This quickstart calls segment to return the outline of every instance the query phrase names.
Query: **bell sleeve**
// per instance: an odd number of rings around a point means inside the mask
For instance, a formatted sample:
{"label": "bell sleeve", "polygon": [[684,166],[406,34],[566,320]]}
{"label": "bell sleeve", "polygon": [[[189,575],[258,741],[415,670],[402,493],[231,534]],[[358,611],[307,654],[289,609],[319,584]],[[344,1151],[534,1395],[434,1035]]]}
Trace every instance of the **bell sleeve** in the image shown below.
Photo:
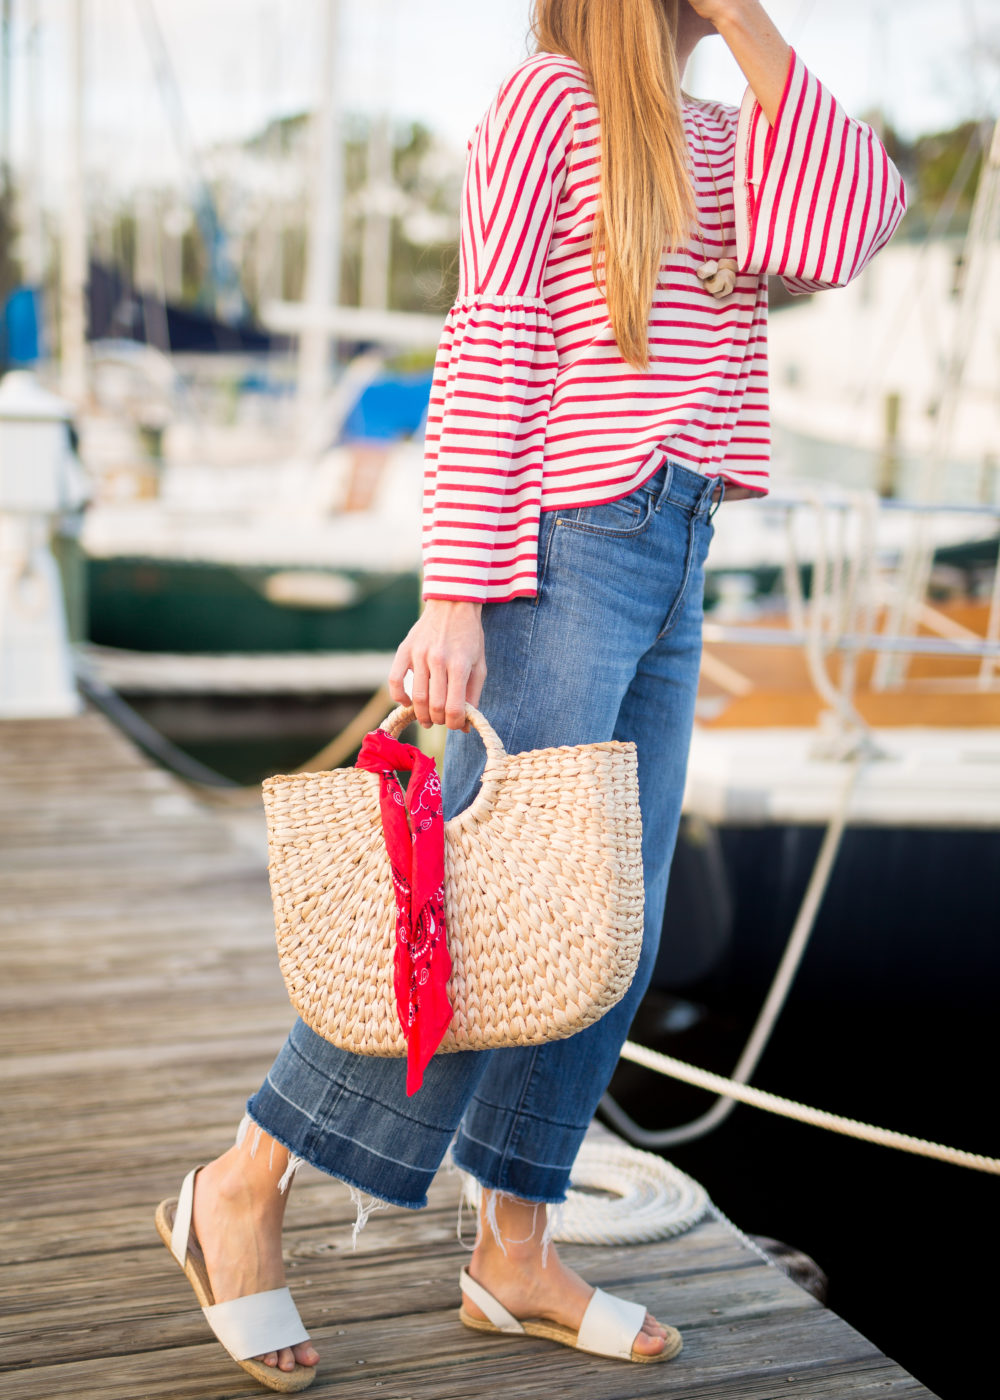
{"label": "bell sleeve", "polygon": [[794,52],[774,127],[770,125],[749,88],[739,111],[735,157],[735,197],[738,264],[742,271],[781,276],[789,291],[803,293],[846,285],[890,239],[905,211],[905,190],[900,176],[871,127],[849,116]]}
{"label": "bell sleeve", "polygon": [[424,482],[424,597],[496,602],[536,593],[537,544],[546,423],[558,366],[552,320],[539,291],[573,128],[572,78],[549,63],[535,59],[522,67],[504,86],[472,139],[463,193],[459,295],[448,316],[436,358],[427,422]]}

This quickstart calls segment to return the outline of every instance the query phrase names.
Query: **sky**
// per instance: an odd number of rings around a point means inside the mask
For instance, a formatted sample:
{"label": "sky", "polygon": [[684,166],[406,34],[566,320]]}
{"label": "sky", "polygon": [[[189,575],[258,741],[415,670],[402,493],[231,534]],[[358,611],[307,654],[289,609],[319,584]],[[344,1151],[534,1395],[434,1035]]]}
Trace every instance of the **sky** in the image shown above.
{"label": "sky", "polygon": [[[121,189],[181,176],[177,148],[155,82],[141,21],[143,13],[155,13],[178,81],[187,125],[195,143],[202,146],[251,134],[271,117],[308,108],[318,91],[322,0],[83,0],[87,83],[85,146],[89,168]],[[971,116],[996,115],[1000,104],[1000,0],[770,0],[766,7],[783,33],[851,113],[860,114],[878,106],[906,136],[939,129]],[[339,84],[346,110],[386,108],[399,120],[419,118],[459,152],[501,79],[525,55],[529,0],[340,0]],[[41,116],[39,168],[47,202],[58,202],[68,127],[69,17],[72,0],[14,0],[12,42],[12,155],[23,169],[28,149],[31,13],[38,12],[39,86],[33,91]],[[701,43],[684,82],[692,95],[738,103],[745,84],[720,37]]]}

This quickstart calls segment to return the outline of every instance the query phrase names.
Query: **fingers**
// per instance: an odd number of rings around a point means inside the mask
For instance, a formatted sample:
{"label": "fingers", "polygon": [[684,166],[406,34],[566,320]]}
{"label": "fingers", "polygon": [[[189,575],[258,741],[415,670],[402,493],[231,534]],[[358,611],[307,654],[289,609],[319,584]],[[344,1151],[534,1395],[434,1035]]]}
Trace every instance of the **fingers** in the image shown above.
{"label": "fingers", "polygon": [[387,681],[390,696],[396,704],[409,704],[410,698],[405,689],[404,680],[406,675],[412,668],[410,637],[409,634],[398,647]]}
{"label": "fingers", "polygon": [[[486,673],[483,636],[478,606],[464,601],[431,600],[398,649],[388,679],[389,693],[398,704],[412,703],[416,719],[423,725],[446,724],[453,729],[466,729],[465,704],[478,702]],[[406,694],[404,679],[408,671],[412,672],[412,694]]]}

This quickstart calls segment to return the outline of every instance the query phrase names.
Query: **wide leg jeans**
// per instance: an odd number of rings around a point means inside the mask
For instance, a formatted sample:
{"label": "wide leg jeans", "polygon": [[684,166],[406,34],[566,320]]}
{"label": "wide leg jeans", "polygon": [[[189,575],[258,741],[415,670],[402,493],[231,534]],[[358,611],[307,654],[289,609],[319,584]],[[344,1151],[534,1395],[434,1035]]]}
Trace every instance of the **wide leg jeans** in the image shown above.
{"label": "wide leg jeans", "polygon": [[[486,1187],[539,1203],[563,1201],[577,1149],[610,1078],[656,958],[671,859],[678,829],[700,662],[704,568],[710,537],[714,482],[670,461],[633,494],[611,503],[541,512],[538,595],[483,607],[488,675],[479,705],[509,752],[614,739],[635,741],[638,753],[646,916],[640,968],[626,996],[598,1022],[576,1036],[539,1046],[437,1055],[416,1095],[406,1097],[404,1061],[359,1056],[339,1050],[298,1021],[247,1111],[252,1120],[296,1155],[352,1186],[393,1204],[419,1208],[450,1143],[454,1162]],[[443,774],[445,818],[467,807],[477,790],[485,755],[475,731],[448,733]]]}

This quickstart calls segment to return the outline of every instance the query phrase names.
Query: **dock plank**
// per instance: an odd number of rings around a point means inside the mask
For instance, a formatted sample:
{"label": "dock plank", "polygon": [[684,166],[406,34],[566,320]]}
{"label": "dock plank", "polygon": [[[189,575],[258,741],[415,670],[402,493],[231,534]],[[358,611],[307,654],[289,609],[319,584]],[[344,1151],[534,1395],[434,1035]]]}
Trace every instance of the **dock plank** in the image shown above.
{"label": "dock plank", "polygon": [[[5,1127],[0,1154],[0,1388],[6,1400],[256,1397],[263,1393],[210,1340],[189,1288],[152,1229],[152,1209],[191,1164],[227,1147],[245,1103],[284,1038],[291,1016],[274,957],[270,902],[261,861],[259,813],[229,819],[156,769],[101,717],[89,712],[72,721],[0,722],[0,1080]],[[446,1171],[438,1175],[426,1212],[375,1212],[352,1249],[353,1208],[346,1189],[311,1169],[301,1173],[290,1203],[286,1247],[291,1285],[325,1359],[312,1395],[373,1400],[472,1400],[501,1385],[512,1400],[550,1400],[554,1392],[586,1400],[677,1396],[724,1400],[773,1400],[773,1396],[927,1400],[931,1393],[712,1217],[674,1240],[639,1246],[566,1248],[569,1261],[600,1285],[639,1299],[684,1330],[685,1351],[671,1364],[628,1367],[543,1343],[467,1332],[456,1320],[458,1271],[468,1254],[456,1236],[458,1182]]]}

